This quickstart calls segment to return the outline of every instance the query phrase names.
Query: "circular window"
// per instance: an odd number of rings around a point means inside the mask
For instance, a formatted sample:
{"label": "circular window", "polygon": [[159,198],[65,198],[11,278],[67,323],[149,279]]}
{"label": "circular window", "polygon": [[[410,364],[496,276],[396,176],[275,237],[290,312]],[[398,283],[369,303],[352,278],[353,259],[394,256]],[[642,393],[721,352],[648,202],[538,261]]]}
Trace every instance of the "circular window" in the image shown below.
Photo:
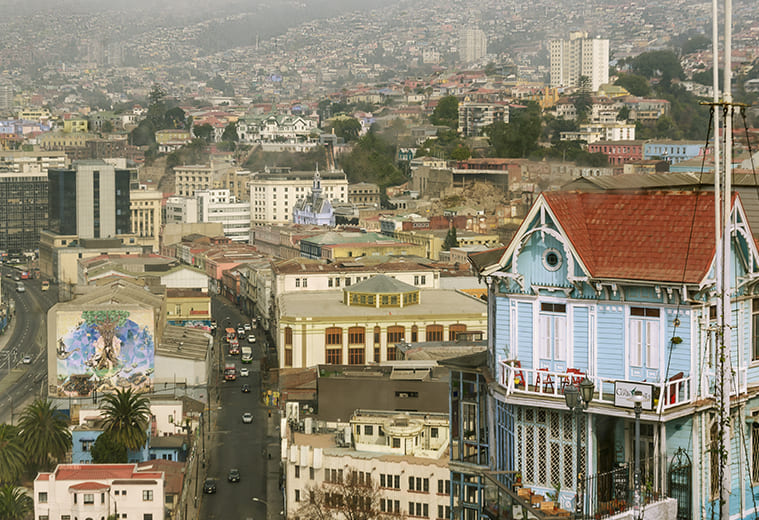
{"label": "circular window", "polygon": [[562,263],[562,259],[561,255],[559,251],[555,249],[547,249],[543,255],[543,264],[546,269],[550,271],[556,271],[561,267]]}

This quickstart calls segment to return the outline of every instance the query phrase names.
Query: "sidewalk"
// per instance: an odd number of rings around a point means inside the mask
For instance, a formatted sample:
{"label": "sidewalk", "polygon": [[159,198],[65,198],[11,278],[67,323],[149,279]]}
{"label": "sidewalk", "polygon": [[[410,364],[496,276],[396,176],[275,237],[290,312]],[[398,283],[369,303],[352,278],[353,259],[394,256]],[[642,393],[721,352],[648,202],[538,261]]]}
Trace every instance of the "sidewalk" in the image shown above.
{"label": "sidewalk", "polygon": [[279,514],[284,512],[284,499],[280,483],[281,463],[281,444],[279,428],[280,422],[280,409],[273,407],[271,409],[271,417],[267,419],[267,435],[266,439],[267,443],[266,450],[269,457],[267,464],[267,483],[266,488],[267,516],[267,520],[275,520],[283,518],[284,514]]}

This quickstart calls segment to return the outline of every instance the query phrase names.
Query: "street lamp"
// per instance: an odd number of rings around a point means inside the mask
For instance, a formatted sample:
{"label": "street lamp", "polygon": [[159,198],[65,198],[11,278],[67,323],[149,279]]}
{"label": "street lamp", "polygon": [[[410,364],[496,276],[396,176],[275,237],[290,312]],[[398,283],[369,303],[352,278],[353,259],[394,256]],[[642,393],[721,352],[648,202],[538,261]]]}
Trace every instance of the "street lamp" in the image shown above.
{"label": "street lamp", "polygon": [[581,441],[581,422],[583,411],[587,409],[593,398],[594,392],[594,383],[586,377],[579,383],[579,390],[574,384],[567,387],[564,394],[566,403],[571,413],[576,414],[576,442],[577,464],[576,498],[575,511],[575,518],[579,519],[583,518],[583,469],[580,465]]}
{"label": "street lamp", "polygon": [[632,400],[634,404],[635,422],[635,436],[634,459],[634,485],[633,516],[634,520],[639,520],[641,511],[641,482],[640,459],[640,419],[644,397],[641,391],[633,391]]}

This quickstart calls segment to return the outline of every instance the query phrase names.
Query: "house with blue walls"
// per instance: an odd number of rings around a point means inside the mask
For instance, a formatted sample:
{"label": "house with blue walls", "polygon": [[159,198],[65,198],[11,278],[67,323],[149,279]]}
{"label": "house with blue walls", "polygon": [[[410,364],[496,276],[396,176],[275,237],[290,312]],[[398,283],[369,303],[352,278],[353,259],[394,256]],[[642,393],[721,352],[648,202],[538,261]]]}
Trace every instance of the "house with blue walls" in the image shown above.
{"label": "house with blue walls", "polygon": [[703,142],[693,141],[669,140],[652,140],[644,143],[643,148],[643,160],[650,160],[655,159],[660,160],[664,160],[673,165],[688,160],[703,156],[707,145]]}
{"label": "house with blue walls", "polygon": [[[475,439],[474,458],[451,460],[452,472],[467,473],[460,481],[478,483],[473,495],[452,494],[453,518],[509,518],[518,507],[541,519],[577,510],[594,519],[630,511],[632,504],[635,417],[632,395],[641,391],[640,437],[641,485],[647,518],[710,518],[719,497],[717,367],[720,355],[716,308],[714,192],[614,192],[545,192],[539,196],[507,248],[470,254],[471,263],[488,285],[488,324],[489,354],[483,367],[459,366],[452,373],[457,383],[451,386],[452,453],[460,453],[468,438]],[[732,195],[730,281],[732,327],[730,357],[732,362],[730,464],[732,484],[730,503],[731,518],[759,517],[759,299],[756,295],[759,270],[757,249],[740,196]],[[582,413],[570,413],[566,398],[567,390],[585,380],[593,384],[592,398]],[[463,427],[455,440],[454,407],[461,423],[471,416],[476,427]],[[479,460],[481,435],[487,435],[486,461]],[[458,404],[469,388],[471,408],[462,409]],[[488,387],[483,400],[482,383]]]}

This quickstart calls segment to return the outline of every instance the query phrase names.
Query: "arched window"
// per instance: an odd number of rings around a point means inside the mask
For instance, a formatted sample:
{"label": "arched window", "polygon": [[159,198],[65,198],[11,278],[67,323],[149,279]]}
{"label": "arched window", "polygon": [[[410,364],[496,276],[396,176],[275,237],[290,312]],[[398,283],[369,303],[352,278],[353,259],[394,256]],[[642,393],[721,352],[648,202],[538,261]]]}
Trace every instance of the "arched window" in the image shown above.
{"label": "arched window", "polygon": [[404,341],[405,335],[405,327],[401,326],[390,326],[387,330],[387,360],[391,361],[396,359],[396,344]]}
{"label": "arched window", "polygon": [[456,341],[458,333],[466,332],[466,325],[462,324],[453,324],[449,326],[449,341]]}
{"label": "arched window", "polygon": [[426,328],[426,341],[443,341],[443,325],[428,325]]}
{"label": "arched window", "polygon": [[292,347],[293,341],[293,331],[291,327],[286,327],[284,331],[284,342],[285,346],[289,346]]}
{"label": "arched window", "polygon": [[418,342],[418,327],[414,324],[411,329],[411,342],[414,343]]}
{"label": "arched window", "polygon": [[352,365],[363,365],[365,362],[365,352],[366,348],[365,343],[365,327],[350,327],[348,330],[349,345],[348,358],[348,363]]}
{"label": "arched window", "polygon": [[374,353],[374,362],[379,363],[381,360],[381,327],[375,325],[373,333]]}
{"label": "arched window", "polygon": [[288,367],[292,367],[293,363],[293,331],[291,327],[286,327],[284,331],[284,366]]}
{"label": "arched window", "polygon": [[328,364],[342,364],[342,328],[338,327],[328,327],[325,332],[325,362]]}

